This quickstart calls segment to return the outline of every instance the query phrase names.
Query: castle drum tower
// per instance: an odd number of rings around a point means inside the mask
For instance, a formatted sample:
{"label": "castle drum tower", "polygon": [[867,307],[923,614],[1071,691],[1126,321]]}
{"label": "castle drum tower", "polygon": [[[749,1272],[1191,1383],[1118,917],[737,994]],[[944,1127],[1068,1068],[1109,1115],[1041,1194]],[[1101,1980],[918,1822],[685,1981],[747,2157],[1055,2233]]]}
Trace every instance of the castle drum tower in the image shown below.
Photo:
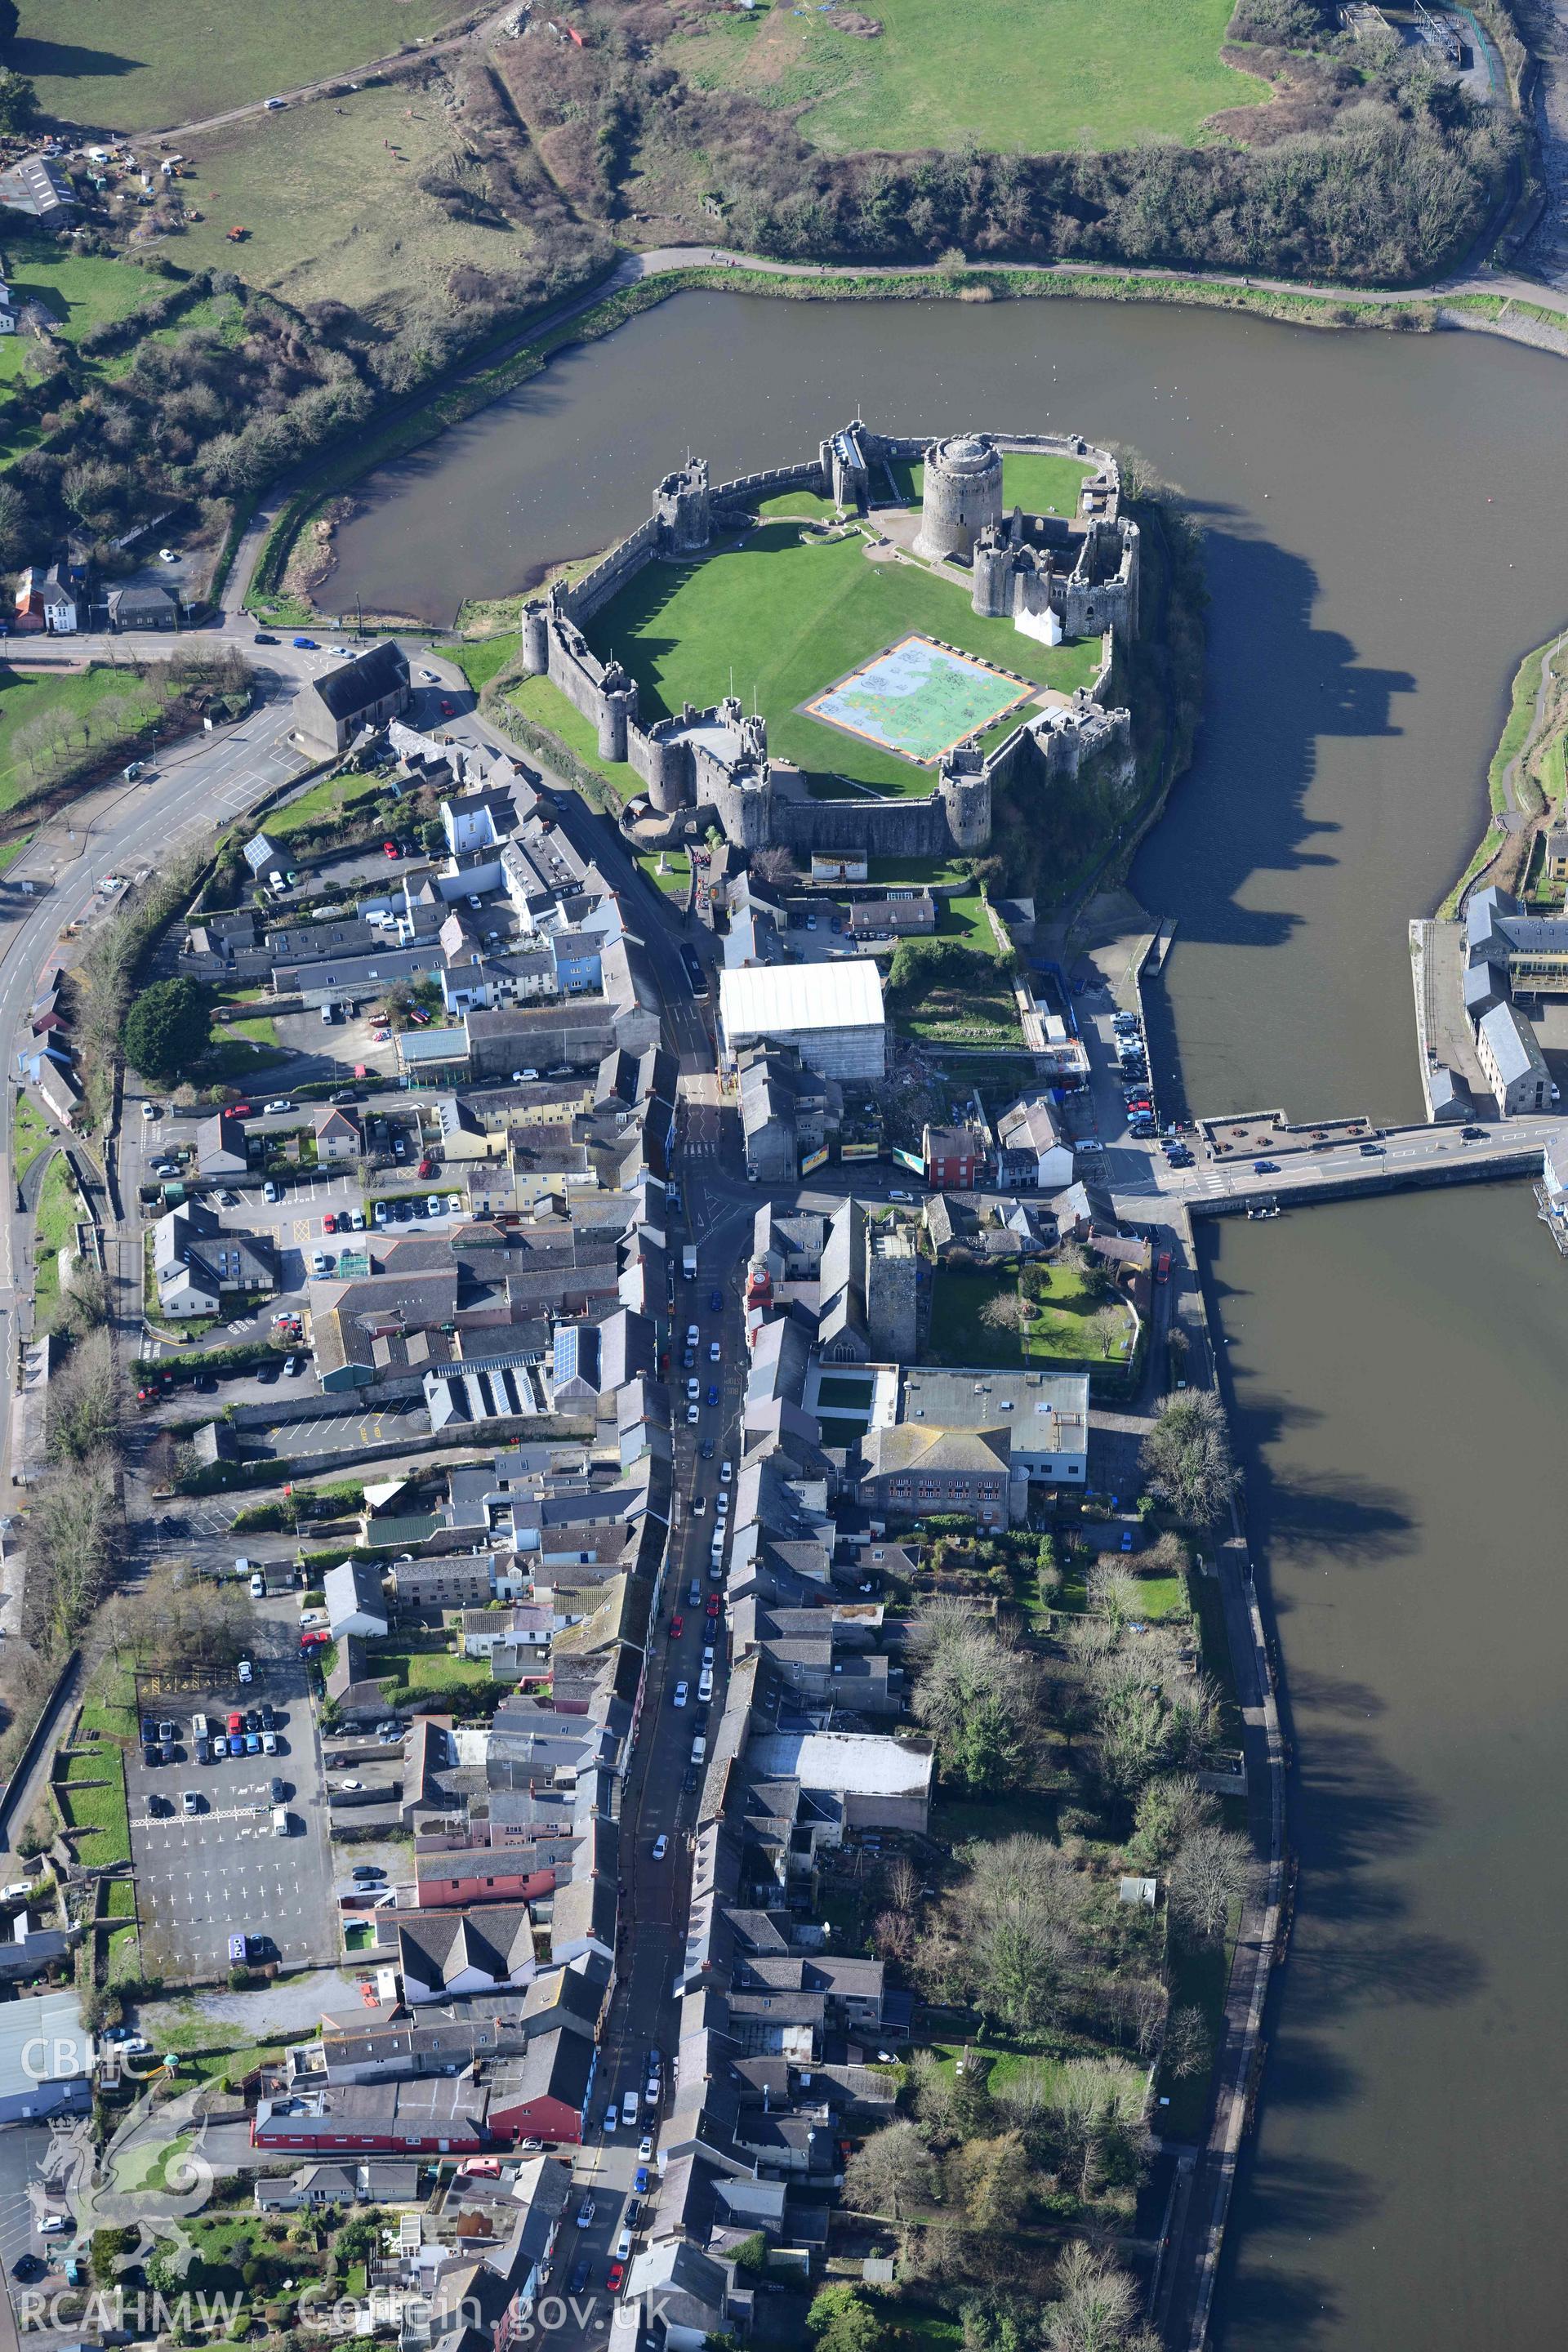
{"label": "castle drum tower", "polygon": [[951,436],[930,443],[924,454],[922,518],[914,552],[934,562],[955,556],[966,564],[972,557],[976,536],[1002,521],[1003,455],[989,435],[977,434]]}

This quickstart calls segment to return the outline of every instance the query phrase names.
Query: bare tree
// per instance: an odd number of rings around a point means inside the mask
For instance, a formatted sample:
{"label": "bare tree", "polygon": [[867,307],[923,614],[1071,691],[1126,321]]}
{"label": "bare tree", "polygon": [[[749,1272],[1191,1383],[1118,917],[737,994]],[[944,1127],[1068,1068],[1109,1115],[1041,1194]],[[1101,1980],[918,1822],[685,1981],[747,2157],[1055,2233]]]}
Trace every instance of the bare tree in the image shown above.
{"label": "bare tree", "polygon": [[1211,2038],[1201,2011],[1189,2005],[1174,2011],[1171,2016],[1163,2051],[1164,2071],[1175,2081],[1193,2079],[1207,2071],[1211,2058]]}
{"label": "bare tree", "polygon": [[1055,2098],[1059,2127],[1069,2157],[1078,2168],[1078,2197],[1086,2203],[1091,2197],[1110,2151],[1116,2140],[1135,2141],[1142,2128],[1145,2084],[1142,2072],[1123,2060],[1069,2059],[1058,2072]]}
{"label": "bare tree", "polygon": [[1031,1319],[1031,1308],[1016,1289],[996,1291],[981,1306],[979,1320],[988,1328],[999,1330],[1022,1331]]}
{"label": "bare tree", "polygon": [[800,879],[799,868],[787,845],[773,844],[751,853],[750,871],[759,878],[776,887],[786,887]]}
{"label": "bare tree", "polygon": [[876,2131],[849,2160],[845,2172],[845,2201],[856,2210],[878,2214],[901,2221],[912,2208],[931,2203],[938,2188],[937,2168],[920,2132],[912,2122],[900,2121]]}
{"label": "bare tree", "polygon": [[1108,1302],[1098,1308],[1090,1320],[1090,1328],[1100,1346],[1102,1358],[1109,1358],[1113,1349],[1124,1340],[1128,1328],[1128,1317],[1125,1309],[1117,1304]]}
{"label": "bare tree", "polygon": [[1060,2011],[1081,1959],[1084,1890],[1063,1853],[1045,1839],[1020,1834],[974,1848],[972,1870],[952,1900],[970,1980],[984,2009],[1002,2019],[1015,2032],[1034,2030]]}
{"label": "bare tree", "polygon": [[1047,2352],[1157,2352],[1157,2339],[1138,2328],[1139,2295],[1133,2278],[1117,2267],[1109,2252],[1079,2240],[1066,2248],[1058,2268],[1058,2300],[1046,2313],[1044,2343]]}
{"label": "bare tree", "polygon": [[1216,1941],[1224,1935],[1231,1909],[1245,1895],[1251,1856],[1246,1839],[1210,1822],[1195,1829],[1181,1846],[1171,1869],[1169,1899],[1173,1911],[1183,1923],[1205,1941]]}
{"label": "bare tree", "polygon": [[[109,1332],[100,1329],[78,1343],[61,1371],[50,1384],[48,1397],[48,1449],[55,1461],[84,1461],[98,1455],[112,1459],[124,1425],[124,1387],[115,1363]],[[102,1278],[95,1265],[89,1269],[101,1286]]]}

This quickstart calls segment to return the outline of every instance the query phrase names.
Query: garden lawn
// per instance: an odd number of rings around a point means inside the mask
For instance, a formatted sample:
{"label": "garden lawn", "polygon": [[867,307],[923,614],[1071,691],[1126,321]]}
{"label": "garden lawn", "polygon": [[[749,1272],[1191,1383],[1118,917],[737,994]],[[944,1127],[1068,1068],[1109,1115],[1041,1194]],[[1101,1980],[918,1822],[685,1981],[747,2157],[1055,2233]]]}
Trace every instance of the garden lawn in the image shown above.
{"label": "garden lawn", "polygon": [[36,1222],[35,1252],[35,1289],[38,1324],[52,1328],[61,1307],[58,1253],[74,1244],[79,1203],[65,1157],[57,1155],[47,1169],[39,1191]]}
{"label": "garden lawn", "polygon": [[[8,226],[5,236],[13,267],[7,272],[17,306],[29,299],[38,302],[56,320],[62,341],[74,344],[93,328],[121,320],[166,296],[173,282],[160,279],[126,260],[81,254],[44,243],[17,246]],[[15,341],[26,351],[28,345],[19,335]]]}
{"label": "garden lawn", "polygon": [[693,37],[670,44],[666,55],[700,86],[742,89],[758,101],[803,111],[794,124],[806,139],[827,150],[984,149],[1037,153],[1060,148],[1115,149],[1155,138],[1194,143],[1209,114],[1268,99],[1268,86],[1219,60],[1232,0],[1171,0],[1155,11],[1135,0],[970,0],[960,9],[931,0],[889,0],[875,12],[882,30],[873,41],[840,33],[821,11],[799,12],[776,4],[742,15],[709,16]]}
{"label": "garden lawn", "polygon": [[138,131],[174,126],[371,61],[438,32],[461,12],[461,0],[336,0],[324,8],[311,0],[269,0],[250,9],[221,9],[210,0],[147,0],[129,13],[121,0],[73,0],[63,14],[58,0],[21,0],[19,37],[8,48],[6,63],[35,79],[44,109],[75,121]]}
{"label": "garden lawn", "polygon": [[[1039,1369],[1064,1360],[1075,1365],[1124,1362],[1132,1347],[1135,1327],[1131,1314],[1121,1301],[1101,1300],[1085,1294],[1083,1276],[1064,1268],[1050,1266],[1040,1269],[1047,1289],[1037,1305],[1036,1317],[1024,1335],[1025,1355],[1030,1365]],[[1123,1328],[1122,1337],[1108,1357],[1092,1328],[1092,1319],[1101,1303],[1117,1303]]]}
{"label": "garden lawn", "polygon": [[18,1096],[16,1100],[12,1139],[12,1178],[18,1185],[50,1140],[47,1122],[26,1096]]}
{"label": "garden lawn", "polygon": [[[162,698],[129,669],[97,664],[79,673],[26,673],[0,662],[0,810],[9,806],[36,781],[18,737],[40,719],[58,719],[64,739],[74,748],[89,748],[96,723],[94,715],[104,703],[117,701],[132,707],[124,716],[127,725],[155,715]],[[111,731],[100,725],[98,733]]]}
{"label": "garden lawn", "polygon": [[433,1634],[427,1643],[413,1638],[390,1644],[368,1643],[369,1672],[376,1678],[390,1677],[394,1693],[453,1692],[489,1684],[492,1678],[487,1660],[453,1654],[444,1635]]}
{"label": "garden lawn", "polygon": [[911,632],[931,635],[1017,676],[1067,692],[1089,683],[1100,663],[1098,638],[1049,648],[1016,632],[1009,623],[973,614],[965,591],[910,563],[870,563],[858,533],[831,542],[806,539],[788,521],[765,523],[743,541],[690,567],[647,566],[594,617],[588,632],[597,652],[614,651],[639,683],[643,721],[679,712],[686,701],[707,707],[732,689],[749,705],[753,698],[767,721],[770,752],[797,763],[815,793],[842,798],[837,778],[895,795],[926,795],[934,788],[936,772],[805,716],[797,708],[853,668]]}
{"label": "garden lawn", "polygon": [[[982,1311],[993,1297],[1016,1293],[1016,1276],[1009,1270],[994,1273],[939,1267],[934,1278],[930,1356],[931,1362],[987,1368],[1081,1369],[1107,1362],[1090,1324],[1100,1302],[1086,1294],[1082,1277],[1064,1268],[1041,1268],[1049,1288],[1026,1334],[994,1328],[982,1319]],[[1133,1325],[1127,1316],[1127,1345],[1131,1344]]]}

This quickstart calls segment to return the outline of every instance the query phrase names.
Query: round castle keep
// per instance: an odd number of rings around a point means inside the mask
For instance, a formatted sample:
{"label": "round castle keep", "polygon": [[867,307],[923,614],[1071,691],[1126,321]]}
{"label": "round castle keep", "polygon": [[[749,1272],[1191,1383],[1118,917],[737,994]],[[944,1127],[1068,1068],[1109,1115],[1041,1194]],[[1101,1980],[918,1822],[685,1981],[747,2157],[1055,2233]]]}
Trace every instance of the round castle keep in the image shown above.
{"label": "round castle keep", "polygon": [[925,450],[921,523],[914,552],[934,561],[955,555],[967,562],[978,533],[1002,520],[1003,455],[989,436],[982,434],[952,436],[932,442]]}

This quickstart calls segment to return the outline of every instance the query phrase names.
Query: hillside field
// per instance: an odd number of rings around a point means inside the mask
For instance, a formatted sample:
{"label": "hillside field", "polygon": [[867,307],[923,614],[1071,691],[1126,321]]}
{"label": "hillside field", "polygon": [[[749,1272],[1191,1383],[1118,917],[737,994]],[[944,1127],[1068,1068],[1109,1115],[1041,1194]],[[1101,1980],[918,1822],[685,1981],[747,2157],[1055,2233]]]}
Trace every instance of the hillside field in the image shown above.
{"label": "hillside field", "polygon": [[198,119],[341,72],[437,34],[463,12],[459,0],[248,0],[244,7],[222,6],[215,0],[20,0],[20,30],[6,62],[36,81],[43,108],[66,119],[122,132],[151,131]]}
{"label": "hillside field", "polygon": [[666,56],[700,87],[735,89],[762,102],[795,110],[801,135],[828,151],[943,149],[1038,153],[1061,149],[1114,149],[1161,137],[1194,144],[1207,116],[1268,100],[1268,85],[1222,64],[1219,52],[1235,0],[970,0],[960,9],[931,0],[870,0],[860,13],[881,22],[882,33],[869,39],[840,32],[823,8],[793,8],[775,2],[743,15],[713,15],[694,36],[669,43]]}

